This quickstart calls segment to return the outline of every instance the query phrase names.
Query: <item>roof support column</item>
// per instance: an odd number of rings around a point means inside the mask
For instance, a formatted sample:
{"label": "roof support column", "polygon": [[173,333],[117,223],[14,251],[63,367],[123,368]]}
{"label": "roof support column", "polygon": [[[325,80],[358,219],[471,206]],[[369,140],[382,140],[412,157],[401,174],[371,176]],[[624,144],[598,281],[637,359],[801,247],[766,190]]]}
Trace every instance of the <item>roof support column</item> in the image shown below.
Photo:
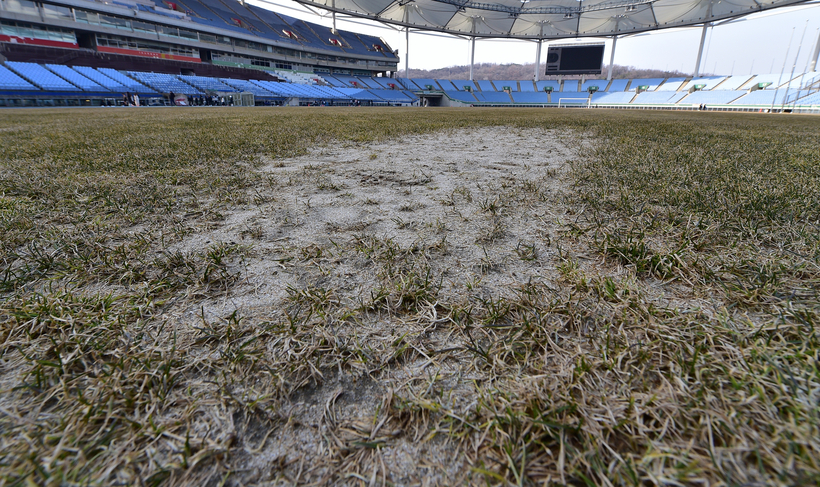
{"label": "roof support column", "polygon": [[338,34],[336,26],[336,19],[335,4],[335,0],[332,0],[332,6],[334,10],[332,10],[332,32],[335,36],[336,35]]}
{"label": "roof support column", "polygon": [[782,77],[786,67],[788,54],[789,54],[794,35],[795,30],[794,26],[792,32],[790,39],[784,59],[783,67],[782,68],[778,79],[778,83],[775,90],[775,95],[772,100],[772,103],[770,108],[770,112],[774,112],[774,107],[780,85],[782,84]]}
{"label": "roof support column", "polygon": [[613,39],[610,58],[607,77],[607,81],[611,81],[612,77],[614,58],[616,45],[618,37],[619,36],[614,36]]}
{"label": "roof support column", "polygon": [[[812,56],[811,61],[810,67],[808,69],[809,72],[814,72],[817,65],[818,57],[820,57],[820,34],[818,34],[818,38],[816,47]],[[820,32],[820,29],[817,30]]]}
{"label": "roof support column", "polygon": [[535,68],[534,79],[537,83],[539,81],[540,71],[540,63],[542,44],[542,39],[538,39],[537,46],[536,55]]}
{"label": "roof support column", "polygon": [[703,51],[708,27],[710,26],[710,23],[704,23],[703,26],[702,31],[697,58],[696,64],[693,77],[697,78],[699,76],[702,58]]}
{"label": "roof support column", "polygon": [[472,36],[471,41],[471,51],[470,68],[469,77],[470,81],[474,81],[474,66],[475,46],[475,42],[476,38]]}
{"label": "roof support column", "polygon": [[406,78],[410,78],[409,71],[409,26],[405,28],[406,32],[406,40],[405,61],[405,76]]}
{"label": "roof support column", "polygon": [[[796,70],[796,66],[800,53],[809,21],[807,20],[801,40],[798,46],[797,52],[795,56],[793,67],[791,71],[782,104],[781,109],[784,107],[788,100],[789,91],[791,86],[791,80],[794,79],[794,74]],[[801,87],[803,86],[798,86],[798,94]]]}

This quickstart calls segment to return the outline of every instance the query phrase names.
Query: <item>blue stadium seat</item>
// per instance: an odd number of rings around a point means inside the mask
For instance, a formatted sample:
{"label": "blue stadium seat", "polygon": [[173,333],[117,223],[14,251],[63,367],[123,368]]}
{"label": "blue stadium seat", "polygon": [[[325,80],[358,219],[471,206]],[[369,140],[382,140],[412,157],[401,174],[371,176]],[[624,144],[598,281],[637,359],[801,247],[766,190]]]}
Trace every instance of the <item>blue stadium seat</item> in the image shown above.
{"label": "blue stadium seat", "polygon": [[656,91],[676,91],[680,89],[682,85],[686,80],[686,78],[668,78]]}
{"label": "blue stadium seat", "polygon": [[682,104],[696,104],[719,105],[728,104],[744,95],[745,91],[727,91],[718,90],[714,91],[696,91],[691,93],[686,98],[682,100]]}
{"label": "blue stadium seat", "polygon": [[94,68],[81,66],[74,66],[72,69],[102,86],[112,91],[119,92],[125,92],[130,90],[127,87],[96,70]]}
{"label": "blue stadium seat", "polygon": [[402,85],[411,90],[416,90],[420,89],[411,79],[403,78],[397,78]]}
{"label": "blue stadium seat", "polygon": [[531,92],[535,91],[535,85],[533,81],[531,80],[521,80],[523,81],[519,81],[519,85],[520,91],[525,92]]}
{"label": "blue stadium seat", "polygon": [[592,103],[597,104],[609,105],[624,104],[628,104],[636,94],[633,92],[626,92],[620,91],[618,92],[597,92],[592,94]]}
{"label": "blue stadium seat", "polygon": [[271,11],[250,5],[246,4],[248,11],[254,14],[272,28],[275,33],[279,36],[279,41],[297,45],[301,45],[300,41],[290,38],[283,31],[291,31],[298,35],[301,35],[301,31],[286,22],[282,17]]}
{"label": "blue stadium seat", "polygon": [[786,94],[785,90],[758,90],[747,94],[731,102],[732,105],[747,105],[769,107],[774,103],[776,105],[782,104]]}
{"label": "blue stadium seat", "polygon": [[706,85],[701,88],[701,91],[709,91],[714,89],[718,85],[723,82],[727,78],[724,76],[720,76],[716,77],[701,77],[692,79],[686,86],[687,89],[694,86],[699,85]]}
{"label": "blue stadium seat", "polygon": [[540,92],[544,91],[546,87],[552,87],[553,91],[560,91],[560,85],[558,81],[554,80],[542,80],[537,82],[536,83],[536,90]]}
{"label": "blue stadium seat", "polygon": [[45,67],[62,78],[70,82],[84,91],[89,92],[105,92],[109,91],[108,89],[66,66],[51,64],[46,64]]}
{"label": "blue stadium seat", "polygon": [[82,91],[72,84],[56,75],[45,68],[35,63],[17,62],[7,61],[6,66],[11,69],[31,83],[45,90],[76,92]]}
{"label": "blue stadium seat", "polygon": [[369,78],[363,78],[367,83],[367,84],[372,86],[375,85],[381,88],[388,89],[393,89],[389,86],[389,82],[390,83],[396,84],[396,81],[391,78],[381,77],[383,78],[375,77],[371,77]]}
{"label": "blue stadium seat", "polygon": [[113,80],[126,87],[128,92],[129,91],[140,93],[156,94],[156,91],[133,79],[111,68],[97,68],[98,71]]}
{"label": "blue stadium seat", "polygon": [[466,91],[450,90],[445,90],[445,94],[450,98],[454,100],[466,103],[474,103],[478,101],[476,97],[471,93]]}
{"label": "blue stadium seat", "polygon": [[36,91],[40,89],[34,85],[33,85],[10,70],[1,65],[0,66],[0,90],[11,90]]}
{"label": "blue stadium seat", "polygon": [[167,93],[172,92],[176,94],[193,95],[201,94],[203,92],[171,75],[161,73],[129,71],[128,75],[136,79],[142,83],[152,88],[160,93]]}
{"label": "blue stadium seat", "polygon": [[686,92],[670,91],[664,91],[660,90],[653,92],[643,92],[637,95],[632,103],[635,104],[674,104],[689,93]]}
{"label": "blue stadium seat", "polygon": [[490,81],[486,80],[477,80],[477,84],[481,92],[496,92],[495,88]]}
{"label": "blue stadium seat", "polygon": [[820,92],[815,92],[815,93],[802,97],[796,101],[796,106],[809,106],[820,105]]}
{"label": "blue stadium seat", "polygon": [[654,91],[664,82],[665,78],[650,78],[648,79],[633,79],[630,85],[629,91],[636,91],[639,86],[647,86],[646,91]]}
{"label": "blue stadium seat", "polygon": [[237,91],[233,87],[226,84],[215,78],[190,75],[180,75],[179,78],[204,92],[206,91],[223,92],[232,92]]}
{"label": "blue stadium seat", "polygon": [[606,91],[607,86],[610,82],[606,80],[596,79],[593,80],[587,80],[583,82],[581,86],[580,91],[588,91],[590,87],[597,87],[597,91]]}
{"label": "blue stadium seat", "polygon": [[415,98],[411,98],[407,97],[404,93],[398,90],[376,89],[367,90],[385,101],[394,102],[409,103],[413,102]]}
{"label": "blue stadium seat", "polygon": [[431,85],[433,90],[442,90],[438,83],[433,79],[428,79],[416,78],[412,80],[419,88],[423,90],[428,90],[427,85]]}
{"label": "blue stadium seat", "polygon": [[219,81],[236,89],[234,91],[253,93],[255,96],[262,97],[269,97],[274,95],[273,93],[249,81],[243,80],[238,80],[223,78]]}
{"label": "blue stadium seat", "polygon": [[499,80],[495,81],[492,81],[498,91],[502,91],[505,87],[509,87],[511,91],[515,92],[519,91],[518,86],[518,81],[508,80]]}
{"label": "blue stadium seat", "polygon": [[478,92],[474,93],[475,97],[480,101],[478,102],[491,103],[501,104],[505,103],[508,104],[512,102],[509,94],[502,92],[490,91],[492,92]]}
{"label": "blue stadium seat", "polygon": [[562,100],[564,100],[563,103],[586,103],[585,100],[589,99],[590,94],[587,92],[572,92],[565,91],[561,92],[555,92],[551,94],[552,103],[558,103]]}
{"label": "blue stadium seat", "polygon": [[714,88],[716,90],[738,90],[750,80],[751,75],[741,75],[739,76],[732,76],[728,78],[722,83]]}
{"label": "blue stadium seat", "polygon": [[771,83],[768,87],[764,88],[767,90],[774,90],[784,85],[790,81],[790,75],[781,73],[771,73],[769,74],[761,74],[757,75],[751,80],[751,84],[747,86],[748,87],[760,84]]}
{"label": "blue stadium seat", "polygon": [[615,79],[611,81],[610,85],[606,91],[609,92],[624,92],[629,84],[629,80],[625,79]]}
{"label": "blue stadium seat", "polygon": [[470,91],[476,91],[476,86],[474,82],[469,80],[451,80],[451,82],[455,87],[459,91],[466,91],[465,86],[470,87]]}
{"label": "blue stadium seat", "polygon": [[515,103],[550,104],[549,94],[542,92],[525,92],[516,92],[512,93],[512,97]]}

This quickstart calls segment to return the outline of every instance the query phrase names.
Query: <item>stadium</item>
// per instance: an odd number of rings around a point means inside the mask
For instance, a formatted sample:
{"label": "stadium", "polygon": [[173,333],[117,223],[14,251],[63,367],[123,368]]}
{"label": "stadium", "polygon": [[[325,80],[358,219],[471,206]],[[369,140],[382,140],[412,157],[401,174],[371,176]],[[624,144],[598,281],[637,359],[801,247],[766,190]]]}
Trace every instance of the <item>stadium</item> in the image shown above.
{"label": "stadium", "polygon": [[[0,485],[203,485],[784,486],[820,484],[820,127],[816,39],[807,20],[769,71],[716,75],[703,68],[713,33],[744,17],[814,6],[805,2],[665,0],[471,2],[463,0],[300,0],[299,8],[320,16],[298,18],[275,6],[222,0],[0,0]],[[698,33],[697,59],[691,76],[613,76],[614,52],[669,28]],[[469,45],[470,75],[407,77],[410,34]],[[537,52],[533,76],[482,77],[472,72],[476,43],[525,42]],[[415,48],[413,59],[439,54]]]}
{"label": "stadium", "polygon": [[[137,94],[143,104],[201,103],[205,100],[238,105],[328,105],[521,106],[535,107],[568,106],[670,109],[710,108],[716,110],[748,111],[773,110],[816,111],[820,100],[820,74],[816,73],[817,48],[807,70],[742,76],[699,76],[700,60],[692,77],[612,80],[611,74],[600,80],[602,59],[594,60],[586,70],[560,70],[557,62],[545,64],[551,79],[539,80],[542,41],[563,38],[611,37],[613,55],[618,36],[687,25],[703,25],[700,55],[708,26],[741,15],[794,4],[790,1],[732,6],[695,2],[690,10],[655,2],[627,2],[575,9],[571,6],[465,5],[437,1],[429,5],[417,2],[365,6],[315,2],[302,2],[334,12],[333,29],[253,5],[223,0],[173,2],[162,0],[62,2],[0,1],[0,57],[0,106],[112,106],[128,102],[125,93]],[[538,39],[536,77],[525,80],[489,80],[409,79],[396,77],[400,60],[396,51],[381,38],[335,29],[335,11],[405,27],[408,36],[411,28],[471,37],[474,51],[476,37]],[[566,74],[586,74],[580,79],[560,76]],[[569,46],[563,62],[573,58]]]}

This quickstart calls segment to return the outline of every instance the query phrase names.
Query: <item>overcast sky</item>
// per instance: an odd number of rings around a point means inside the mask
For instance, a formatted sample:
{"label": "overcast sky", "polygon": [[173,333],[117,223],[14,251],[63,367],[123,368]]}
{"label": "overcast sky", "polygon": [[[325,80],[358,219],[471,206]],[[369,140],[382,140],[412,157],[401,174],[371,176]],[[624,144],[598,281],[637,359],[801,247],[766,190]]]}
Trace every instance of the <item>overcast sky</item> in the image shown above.
{"label": "overcast sky", "polygon": [[[725,75],[736,74],[761,74],[782,71],[791,72],[802,38],[802,45],[796,65],[796,72],[803,72],[818,42],[820,35],[820,4],[787,7],[745,17],[737,21],[712,28],[708,31],[701,71]],[[674,70],[690,73],[694,70],[702,27],[684,29],[673,29],[619,38],[615,54],[615,64],[647,68]],[[469,41],[441,34],[424,34],[410,31],[409,65],[410,69],[431,69],[470,64]],[[531,63],[535,61],[536,43],[528,41],[489,40],[476,40],[475,63]],[[382,37],[394,49],[398,49],[403,70],[406,50],[405,34],[377,23],[359,19],[344,21],[336,19],[338,28]],[[294,1],[282,0],[248,0],[248,2],[289,15],[325,25],[331,25],[330,17],[320,17],[308,11]],[[609,61],[611,41],[607,41],[604,63]],[[546,50],[546,42],[542,48],[542,65]],[[554,45],[573,41],[552,41]],[[588,42],[595,39],[585,38],[581,42]]]}

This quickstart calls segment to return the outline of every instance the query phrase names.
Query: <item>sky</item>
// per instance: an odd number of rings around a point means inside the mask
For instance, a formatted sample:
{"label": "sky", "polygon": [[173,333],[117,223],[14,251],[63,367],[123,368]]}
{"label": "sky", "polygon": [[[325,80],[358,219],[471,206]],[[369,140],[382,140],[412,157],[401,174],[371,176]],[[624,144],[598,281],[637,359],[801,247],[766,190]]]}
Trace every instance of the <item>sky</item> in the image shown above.
{"label": "sky", "polygon": [[[708,30],[700,72],[724,75],[756,74],[804,71],[820,37],[820,2],[815,4],[780,8],[742,18],[734,22],[714,27]],[[694,73],[702,27],[663,30],[617,39],[614,64],[650,69],[675,70],[690,74]],[[439,33],[421,33],[410,31],[409,69],[433,69],[470,64],[470,41]],[[534,63],[536,55],[536,43],[531,41],[509,40],[478,40],[476,44],[475,63]],[[392,49],[398,49],[401,60],[400,69],[404,69],[407,49],[404,32],[362,19],[341,20],[337,17],[337,28],[382,37]],[[294,1],[284,0],[246,0],[252,4],[278,11],[284,14],[329,26],[333,23],[328,15],[322,18]],[[574,41],[546,41],[542,47],[542,65],[549,44],[566,44]],[[610,57],[611,41],[607,40],[603,63],[608,64]],[[594,38],[583,38],[580,42],[591,42]]]}

